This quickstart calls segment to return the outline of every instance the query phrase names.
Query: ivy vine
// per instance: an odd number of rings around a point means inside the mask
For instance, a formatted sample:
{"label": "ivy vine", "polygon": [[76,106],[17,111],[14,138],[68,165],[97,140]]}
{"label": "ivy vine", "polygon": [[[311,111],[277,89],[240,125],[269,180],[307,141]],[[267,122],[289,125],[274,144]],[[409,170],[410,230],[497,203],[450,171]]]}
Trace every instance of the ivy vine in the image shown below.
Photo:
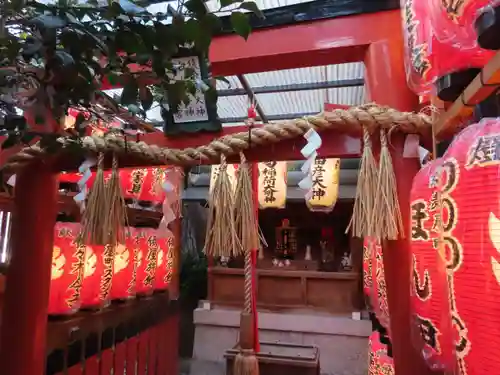
{"label": "ivy vine", "polygon": [[[60,132],[59,125],[42,131],[28,126],[19,109],[33,113],[36,124],[60,124],[72,107],[80,112],[74,123],[77,134],[82,135],[87,124],[98,119],[108,120],[124,107],[135,115],[144,116],[156,99],[174,111],[183,103],[188,103],[195,90],[201,88],[215,94],[214,78],[202,79],[186,69],[182,78],[177,77],[177,67],[172,61],[182,50],[187,49],[206,59],[212,39],[222,28],[220,14],[231,9],[230,19],[234,32],[246,39],[250,35],[249,11],[263,17],[254,1],[220,0],[220,9],[210,12],[204,0],[179,0],[176,7],[169,6],[166,13],[153,13],[147,10],[148,2],[123,0],[106,2],[90,0],[83,3],[73,0],[59,0],[53,4],[21,0],[6,0],[0,3],[0,131],[9,136],[1,148],[7,148],[21,142],[28,143],[36,136],[42,137],[48,132]],[[120,98],[115,101],[101,91],[104,85],[123,88]]]}

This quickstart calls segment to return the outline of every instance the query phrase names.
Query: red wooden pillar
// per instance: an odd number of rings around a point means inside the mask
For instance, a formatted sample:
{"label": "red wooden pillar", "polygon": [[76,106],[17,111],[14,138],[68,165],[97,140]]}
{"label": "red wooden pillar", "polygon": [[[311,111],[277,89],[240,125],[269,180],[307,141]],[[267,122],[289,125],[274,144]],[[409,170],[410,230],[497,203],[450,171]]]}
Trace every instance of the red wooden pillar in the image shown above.
{"label": "red wooden pillar", "polygon": [[46,356],[46,343],[47,315],[52,257],[54,227],[57,213],[57,177],[46,164],[40,162],[19,172],[16,177],[15,196],[15,209],[13,216],[12,233],[11,237],[12,255],[8,271],[0,337],[0,363],[2,375],[43,375]]}
{"label": "red wooden pillar", "polygon": [[[406,229],[406,240],[388,241],[383,245],[384,266],[391,323],[391,335],[395,368],[397,375],[428,375],[433,373],[426,367],[421,356],[413,346],[409,336],[411,321],[410,282],[411,258],[409,233]],[[406,82],[403,59],[403,43],[400,25],[394,25],[393,38],[389,41],[376,42],[369,47],[365,58],[367,90],[370,100],[382,105],[387,105],[402,111],[412,111],[418,109],[418,98],[409,89]],[[419,169],[418,159],[402,158],[404,141],[404,136],[391,138],[391,152],[398,185],[398,196],[404,224],[408,226],[410,211],[409,197],[413,178]]]}
{"label": "red wooden pillar", "polygon": [[[256,269],[257,267],[258,249],[253,249],[252,252],[252,307],[253,317],[254,339],[254,349],[256,353],[260,352],[260,346],[258,326],[257,296],[257,278]],[[258,228],[259,223],[258,219],[259,213],[258,188],[258,173],[259,175],[258,163],[252,163],[251,166],[252,192],[252,196],[256,219]]]}

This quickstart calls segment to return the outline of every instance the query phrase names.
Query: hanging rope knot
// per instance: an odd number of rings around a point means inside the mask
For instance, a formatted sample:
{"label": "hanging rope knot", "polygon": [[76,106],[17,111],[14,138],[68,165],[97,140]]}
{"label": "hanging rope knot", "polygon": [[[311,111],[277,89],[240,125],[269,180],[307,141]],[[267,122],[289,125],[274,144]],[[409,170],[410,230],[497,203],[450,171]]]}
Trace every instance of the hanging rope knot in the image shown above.
{"label": "hanging rope knot", "polygon": [[371,147],[372,143],[371,142],[370,134],[367,128],[368,127],[363,127],[363,140],[365,147]]}
{"label": "hanging rope knot", "polygon": [[104,153],[100,152],[98,155],[98,167],[102,167],[104,163]]}
{"label": "hanging rope knot", "polygon": [[239,153],[240,159],[241,164],[245,164],[247,161],[245,156],[243,152],[241,152]]}
{"label": "hanging rope knot", "polygon": [[381,147],[387,147],[387,138],[385,130],[382,128],[380,128],[380,141]]}
{"label": "hanging rope knot", "polygon": [[112,165],[113,170],[117,170],[118,168],[118,158],[115,152],[114,154],[113,152]]}
{"label": "hanging rope knot", "polygon": [[220,172],[225,172],[227,169],[227,162],[226,157],[223,153],[220,158],[220,166],[219,168]]}

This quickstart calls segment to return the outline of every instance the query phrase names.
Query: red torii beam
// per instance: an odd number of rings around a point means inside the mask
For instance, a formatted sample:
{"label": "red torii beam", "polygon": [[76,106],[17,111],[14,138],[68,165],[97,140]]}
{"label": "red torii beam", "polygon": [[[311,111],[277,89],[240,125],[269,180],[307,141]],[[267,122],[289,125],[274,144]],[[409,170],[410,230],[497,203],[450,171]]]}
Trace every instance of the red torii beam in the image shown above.
{"label": "red torii beam", "polygon": [[[210,52],[213,74],[228,75],[358,61],[365,61],[367,89],[370,100],[401,110],[415,110],[419,104],[416,96],[407,88],[403,60],[403,43],[400,11],[396,10],[302,23],[285,27],[263,29],[254,31],[246,42],[238,36],[230,35],[214,38]],[[23,171],[16,181],[16,204],[17,208],[12,237],[13,253],[7,286],[3,322],[18,322],[3,324],[1,338],[3,375],[42,375],[44,365],[46,332],[46,316],[49,287],[53,228],[57,203],[56,180],[46,166],[40,165],[32,171]],[[410,304],[410,262],[409,239],[389,242],[384,247],[384,261],[390,314],[395,366],[397,375],[430,375],[431,371],[426,366],[408,338],[411,323]],[[402,159],[402,138],[392,141],[395,148],[394,165],[398,180],[398,192],[404,222],[409,223],[409,194],[411,181],[419,167],[417,159]],[[225,128],[221,134],[201,135],[169,139],[160,134],[148,134],[141,137],[145,142],[178,148],[205,144],[210,139],[245,129]],[[343,157],[350,154],[346,150],[346,137],[330,132],[322,137],[326,146],[320,151],[321,157]],[[267,158],[282,159],[296,159],[299,150],[297,141],[267,147]],[[25,235],[25,224],[30,226],[30,236]],[[1,152],[0,162],[5,161],[5,154]]]}

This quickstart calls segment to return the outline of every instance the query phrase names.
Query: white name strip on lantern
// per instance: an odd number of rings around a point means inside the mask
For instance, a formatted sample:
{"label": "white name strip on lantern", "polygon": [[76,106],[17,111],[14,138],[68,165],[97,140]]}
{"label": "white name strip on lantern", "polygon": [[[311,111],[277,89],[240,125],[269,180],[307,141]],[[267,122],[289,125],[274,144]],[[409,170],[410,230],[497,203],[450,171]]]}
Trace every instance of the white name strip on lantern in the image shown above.
{"label": "white name strip on lantern", "polygon": [[306,201],[307,205],[311,211],[332,211],[338,198],[339,188],[340,159],[336,158],[324,159],[318,158],[312,163],[309,174],[311,177],[311,187],[309,191],[306,195]]}
{"label": "white name strip on lantern", "polygon": [[[228,164],[227,167],[227,171],[228,175],[233,191],[234,192],[236,188],[236,182],[237,184],[236,175],[236,168],[234,164]],[[209,192],[211,193],[213,189],[213,187],[215,183],[220,170],[220,165],[212,165],[211,170],[210,182],[209,187]]]}
{"label": "white name strip on lantern", "polygon": [[287,184],[286,175],[287,177],[287,163],[283,161],[278,162],[266,162],[258,164],[259,173],[258,186],[258,199],[260,208],[284,208],[286,204]]}

